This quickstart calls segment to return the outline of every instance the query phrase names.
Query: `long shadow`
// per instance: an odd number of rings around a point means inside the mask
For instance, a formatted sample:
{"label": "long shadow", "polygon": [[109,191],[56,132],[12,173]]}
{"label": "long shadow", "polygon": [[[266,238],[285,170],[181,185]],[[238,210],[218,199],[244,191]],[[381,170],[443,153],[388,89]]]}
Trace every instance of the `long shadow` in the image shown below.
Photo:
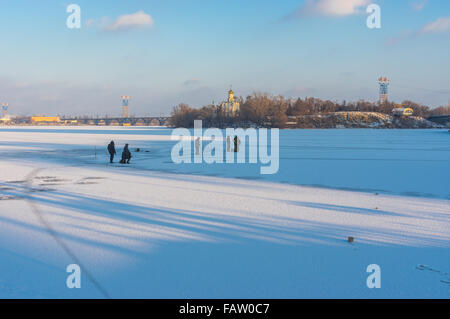
{"label": "long shadow", "polygon": [[33,199],[36,203],[53,206],[96,215],[97,216],[111,218],[115,221],[120,222],[133,222],[139,224],[161,227],[190,234],[196,234],[213,241],[234,240],[238,241],[244,238],[250,238],[258,235],[268,241],[281,239],[287,234],[296,234],[295,230],[288,227],[283,228],[280,232],[271,231],[272,225],[269,223],[259,222],[247,217],[234,217],[198,211],[170,209],[159,207],[149,207],[98,198],[82,196],[83,195],[55,192],[44,194],[42,193],[37,196],[33,196]]}
{"label": "long shadow", "polygon": [[[84,238],[80,236],[76,236],[72,234],[62,233],[64,232],[58,232],[58,236],[65,240],[72,241],[82,244],[88,247],[96,246],[100,248],[121,254],[128,255],[145,258],[145,255],[134,250],[130,249],[117,245],[109,244],[101,241]],[[6,223],[13,225],[43,234],[46,234],[46,230],[41,226],[33,225],[18,221],[11,218],[0,216],[0,221]]]}
{"label": "long shadow", "polygon": [[[416,233],[400,234],[394,230],[378,227],[352,226],[344,226],[328,223],[305,220],[300,218],[277,217],[275,211],[273,215],[265,216],[233,216],[222,214],[211,213],[201,210],[182,210],[164,207],[146,206],[77,194],[57,191],[33,193],[32,199],[41,208],[45,214],[64,217],[64,223],[72,227],[96,232],[100,235],[123,236],[101,228],[105,224],[116,227],[120,227],[121,233],[126,232],[124,238],[144,243],[167,242],[193,240],[221,243],[226,242],[241,243],[251,241],[295,245],[303,245],[309,243],[317,243],[331,245],[340,245],[345,243],[346,236],[357,233],[360,237],[371,238],[364,240],[369,243],[392,245],[427,245],[448,246],[449,242],[448,237],[437,234],[429,235]],[[344,212],[364,214],[380,214],[379,210],[315,203],[293,202],[298,206]],[[74,219],[87,222],[83,226],[73,225],[69,219]],[[62,209],[62,211],[43,209],[44,206]],[[19,192],[8,190],[4,192],[17,196]],[[382,211],[381,213],[390,216],[398,216],[397,214]],[[76,236],[70,235],[70,240],[77,240]],[[63,209],[80,213],[75,215]],[[147,231],[150,236],[143,236]],[[81,237],[77,239],[84,241]],[[112,247],[103,247],[108,249]]]}
{"label": "long shadow", "polygon": [[289,204],[297,206],[311,208],[315,208],[332,211],[348,213],[354,213],[368,215],[376,215],[397,216],[404,216],[404,215],[388,211],[382,210],[364,208],[341,205],[337,205],[320,203],[307,202],[297,201],[283,201]]}

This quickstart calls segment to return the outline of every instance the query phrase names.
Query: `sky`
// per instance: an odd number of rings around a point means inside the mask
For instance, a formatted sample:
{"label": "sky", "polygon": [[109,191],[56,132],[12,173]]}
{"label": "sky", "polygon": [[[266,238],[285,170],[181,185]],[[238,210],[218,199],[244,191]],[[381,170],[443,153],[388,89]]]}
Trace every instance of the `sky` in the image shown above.
{"label": "sky", "polygon": [[[231,85],[236,95],[244,97],[254,92],[262,92],[289,97],[314,97],[339,101],[378,100],[378,77],[387,76],[392,80],[389,88],[390,100],[398,102],[408,99],[434,107],[450,103],[450,0],[175,0],[78,0],[66,1],[0,0],[0,102],[9,102],[9,114],[26,115],[119,115],[121,111],[121,95],[131,95],[130,110],[133,115],[169,115],[174,105],[185,103],[197,107],[224,100]],[[368,29],[366,21],[370,14],[365,11],[369,4],[378,4],[381,10],[381,28]],[[67,28],[68,8],[71,3],[80,6],[81,28]]]}

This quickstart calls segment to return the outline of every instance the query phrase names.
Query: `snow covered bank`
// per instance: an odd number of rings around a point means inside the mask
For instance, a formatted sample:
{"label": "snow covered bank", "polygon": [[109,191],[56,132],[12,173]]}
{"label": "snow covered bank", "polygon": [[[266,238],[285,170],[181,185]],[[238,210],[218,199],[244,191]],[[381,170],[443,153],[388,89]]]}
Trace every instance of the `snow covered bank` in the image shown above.
{"label": "snow covered bank", "polygon": [[355,111],[351,112],[337,112],[324,114],[306,115],[298,116],[290,126],[290,127],[303,128],[320,128],[324,129],[337,128],[368,128],[401,129],[422,129],[441,128],[445,126],[430,121],[420,116],[404,116],[400,117],[377,112],[362,112]]}

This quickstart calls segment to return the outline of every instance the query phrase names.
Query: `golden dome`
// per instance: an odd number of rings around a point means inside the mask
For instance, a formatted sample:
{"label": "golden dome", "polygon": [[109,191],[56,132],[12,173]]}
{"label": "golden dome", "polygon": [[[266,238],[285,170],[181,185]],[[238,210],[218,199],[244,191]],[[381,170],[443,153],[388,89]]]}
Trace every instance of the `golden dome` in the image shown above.
{"label": "golden dome", "polygon": [[234,93],[232,89],[230,89],[228,93],[228,102],[230,102],[234,101]]}

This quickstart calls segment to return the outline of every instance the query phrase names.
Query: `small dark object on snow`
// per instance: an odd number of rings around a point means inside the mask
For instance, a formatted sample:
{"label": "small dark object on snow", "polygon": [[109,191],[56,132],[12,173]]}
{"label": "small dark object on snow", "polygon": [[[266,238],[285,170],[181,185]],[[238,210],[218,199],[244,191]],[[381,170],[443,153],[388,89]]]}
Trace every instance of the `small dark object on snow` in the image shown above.
{"label": "small dark object on snow", "polygon": [[140,152],[140,148],[138,148],[137,147],[136,152]]}
{"label": "small dark object on snow", "polygon": [[144,151],[148,153],[150,151],[146,150],[148,151]]}
{"label": "small dark object on snow", "polygon": [[375,195],[379,195],[379,193],[375,193]]}
{"label": "small dark object on snow", "polygon": [[348,239],[347,239],[349,243],[353,243],[354,241],[354,237],[348,237]]}

